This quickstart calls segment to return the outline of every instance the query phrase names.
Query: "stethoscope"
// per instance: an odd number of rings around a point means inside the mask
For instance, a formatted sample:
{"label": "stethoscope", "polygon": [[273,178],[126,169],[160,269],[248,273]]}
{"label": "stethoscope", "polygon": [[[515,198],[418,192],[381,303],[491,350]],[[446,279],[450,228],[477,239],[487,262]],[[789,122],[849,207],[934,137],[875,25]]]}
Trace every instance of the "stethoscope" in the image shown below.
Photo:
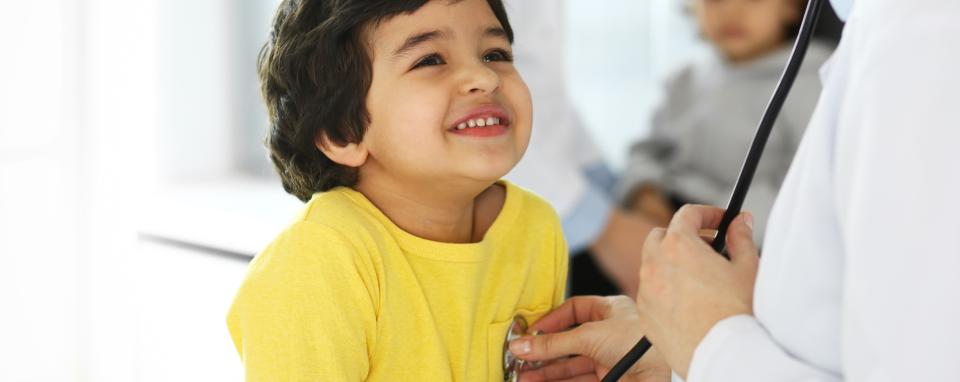
{"label": "stethoscope", "polygon": [[514,382],[518,380],[519,374],[525,366],[525,361],[515,357],[509,349],[509,345],[512,341],[521,337],[527,334],[528,326],[527,321],[521,316],[516,316],[513,320],[507,332],[503,350],[503,359],[504,381]]}
{"label": "stethoscope", "polygon": [[[513,320],[509,326],[504,344],[503,353],[503,359],[504,381],[514,382],[518,381],[520,372],[527,368],[527,362],[514,356],[509,349],[509,344],[514,340],[526,335],[540,335],[539,330],[528,334],[528,322],[523,316],[517,315]],[[533,362],[529,364],[529,368],[536,368],[540,367],[540,362]]]}
{"label": "stethoscope", "polygon": [[[726,233],[730,224],[740,212],[773,126],[794,83],[810,43],[825,0],[809,0],[793,50],[781,78],[757,128],[755,135],[744,162],[712,246],[716,252],[726,257],[725,249]],[[510,341],[527,334],[527,323],[523,318],[518,316],[509,329],[504,347],[504,381],[516,381],[521,370],[524,366],[524,362],[513,356],[508,347]],[[652,343],[644,336],[610,371],[601,382],[613,382],[618,380],[652,347]]]}

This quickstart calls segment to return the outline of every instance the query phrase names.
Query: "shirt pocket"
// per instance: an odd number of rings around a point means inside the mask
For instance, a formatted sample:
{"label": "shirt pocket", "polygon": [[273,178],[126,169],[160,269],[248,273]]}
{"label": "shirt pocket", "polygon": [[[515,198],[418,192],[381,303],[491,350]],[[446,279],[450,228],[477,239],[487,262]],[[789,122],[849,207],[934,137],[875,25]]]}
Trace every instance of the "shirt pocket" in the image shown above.
{"label": "shirt pocket", "polygon": [[514,314],[509,319],[492,323],[488,326],[487,335],[488,381],[504,381],[504,359],[507,346],[506,341],[508,331],[515,317],[519,316],[524,318],[530,327],[540,318],[548,313],[551,309],[551,305],[543,305],[530,309],[522,308],[516,309]]}

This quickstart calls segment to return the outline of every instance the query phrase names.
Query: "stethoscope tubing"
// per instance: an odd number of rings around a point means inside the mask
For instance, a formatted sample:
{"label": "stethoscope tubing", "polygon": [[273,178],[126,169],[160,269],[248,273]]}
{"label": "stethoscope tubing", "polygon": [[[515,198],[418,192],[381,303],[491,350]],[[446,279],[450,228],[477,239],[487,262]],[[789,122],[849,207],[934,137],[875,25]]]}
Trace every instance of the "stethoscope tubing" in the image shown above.
{"label": "stethoscope tubing", "polygon": [[[809,0],[794,47],[786,67],[761,119],[733,190],[728,204],[711,247],[718,253],[729,258],[726,252],[726,236],[729,226],[741,210],[774,124],[795,81],[811,41],[824,4],[828,0]],[[616,382],[653,346],[647,337],[643,337],[607,374],[601,382]]]}

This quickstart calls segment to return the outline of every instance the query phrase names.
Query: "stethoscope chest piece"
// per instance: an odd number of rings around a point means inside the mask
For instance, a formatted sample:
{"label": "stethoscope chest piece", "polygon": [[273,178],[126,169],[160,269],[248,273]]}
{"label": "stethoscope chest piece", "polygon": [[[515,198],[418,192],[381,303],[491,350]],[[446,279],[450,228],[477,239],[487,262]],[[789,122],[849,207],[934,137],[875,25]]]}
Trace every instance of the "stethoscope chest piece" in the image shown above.
{"label": "stethoscope chest piece", "polygon": [[527,321],[521,316],[516,316],[509,327],[506,336],[503,349],[503,359],[504,381],[514,382],[518,380],[520,372],[522,369],[525,361],[515,357],[509,349],[510,342],[525,335],[528,329]]}

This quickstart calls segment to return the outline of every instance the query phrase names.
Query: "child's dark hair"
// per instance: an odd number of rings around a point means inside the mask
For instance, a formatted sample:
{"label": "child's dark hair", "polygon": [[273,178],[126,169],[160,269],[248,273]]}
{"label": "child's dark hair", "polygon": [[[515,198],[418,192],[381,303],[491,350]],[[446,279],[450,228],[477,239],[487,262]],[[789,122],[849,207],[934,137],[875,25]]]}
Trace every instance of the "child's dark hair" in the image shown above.
{"label": "child's dark hair", "polygon": [[[258,57],[258,71],[261,83],[261,92],[269,112],[270,124],[266,140],[271,159],[280,175],[285,191],[306,202],[313,193],[327,190],[340,186],[353,186],[358,178],[357,169],[335,163],[316,148],[315,139],[321,132],[334,144],[359,143],[363,138],[369,119],[364,102],[372,80],[371,61],[363,35],[366,27],[400,14],[413,13],[430,0],[284,0],[278,8],[269,38]],[[512,43],[513,33],[501,0],[487,0],[491,8]],[[442,0],[454,3],[462,0]]]}

